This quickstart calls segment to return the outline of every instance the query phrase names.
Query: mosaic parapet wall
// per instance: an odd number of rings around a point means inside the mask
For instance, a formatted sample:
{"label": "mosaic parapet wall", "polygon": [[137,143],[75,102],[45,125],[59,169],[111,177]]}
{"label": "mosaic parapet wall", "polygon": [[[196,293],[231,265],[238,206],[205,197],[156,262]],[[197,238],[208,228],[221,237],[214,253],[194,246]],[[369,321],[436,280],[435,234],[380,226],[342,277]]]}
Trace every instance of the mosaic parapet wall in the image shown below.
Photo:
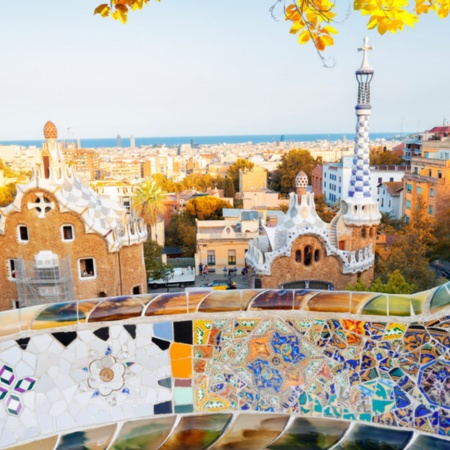
{"label": "mosaic parapet wall", "polygon": [[450,449],[450,282],[435,289],[410,296],[363,293],[293,290],[194,291],[182,293],[100,299],[41,306],[4,312],[0,316],[0,447],[27,449],[165,449],[329,449]]}

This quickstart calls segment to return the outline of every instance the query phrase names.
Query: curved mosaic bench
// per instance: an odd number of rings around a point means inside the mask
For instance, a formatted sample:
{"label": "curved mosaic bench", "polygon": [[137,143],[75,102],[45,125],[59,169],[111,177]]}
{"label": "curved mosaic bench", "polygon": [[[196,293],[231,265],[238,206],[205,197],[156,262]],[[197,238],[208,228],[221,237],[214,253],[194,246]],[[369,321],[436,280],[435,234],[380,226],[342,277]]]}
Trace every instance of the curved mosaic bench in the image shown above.
{"label": "curved mosaic bench", "polygon": [[53,304],[0,313],[0,447],[22,449],[180,449],[361,449],[450,449],[450,282],[435,289],[410,296],[367,293],[294,290],[191,291],[173,294],[154,294]]}

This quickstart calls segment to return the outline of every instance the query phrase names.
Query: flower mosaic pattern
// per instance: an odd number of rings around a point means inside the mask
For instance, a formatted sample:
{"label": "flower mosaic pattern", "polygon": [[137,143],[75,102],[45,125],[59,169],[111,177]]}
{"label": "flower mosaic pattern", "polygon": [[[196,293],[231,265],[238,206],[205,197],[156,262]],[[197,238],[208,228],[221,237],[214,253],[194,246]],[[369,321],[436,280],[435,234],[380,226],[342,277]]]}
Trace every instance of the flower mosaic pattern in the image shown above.
{"label": "flower mosaic pattern", "polygon": [[5,364],[3,364],[0,369],[0,401],[5,400],[6,411],[12,415],[19,415],[23,408],[23,402],[22,404],[21,394],[30,391],[34,388],[36,382],[35,378],[27,377],[16,381],[16,377],[13,368]]}
{"label": "flower mosaic pattern", "polygon": [[121,363],[116,361],[116,358],[110,355],[105,355],[103,358],[95,360],[90,364],[89,369],[91,374],[88,380],[88,385],[104,396],[111,394],[111,392],[121,390],[124,385],[124,380],[125,366]]}

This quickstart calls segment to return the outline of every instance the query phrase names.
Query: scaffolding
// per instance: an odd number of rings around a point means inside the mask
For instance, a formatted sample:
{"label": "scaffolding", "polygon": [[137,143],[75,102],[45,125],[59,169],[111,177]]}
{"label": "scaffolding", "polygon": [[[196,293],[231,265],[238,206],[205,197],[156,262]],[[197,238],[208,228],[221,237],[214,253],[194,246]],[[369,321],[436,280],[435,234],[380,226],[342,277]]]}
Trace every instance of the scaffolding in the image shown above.
{"label": "scaffolding", "polygon": [[59,259],[55,255],[56,259],[46,264],[41,264],[35,257],[35,261],[26,261],[21,258],[14,260],[15,274],[19,307],[24,307],[42,304],[64,302],[74,300],[74,286],[69,256]]}

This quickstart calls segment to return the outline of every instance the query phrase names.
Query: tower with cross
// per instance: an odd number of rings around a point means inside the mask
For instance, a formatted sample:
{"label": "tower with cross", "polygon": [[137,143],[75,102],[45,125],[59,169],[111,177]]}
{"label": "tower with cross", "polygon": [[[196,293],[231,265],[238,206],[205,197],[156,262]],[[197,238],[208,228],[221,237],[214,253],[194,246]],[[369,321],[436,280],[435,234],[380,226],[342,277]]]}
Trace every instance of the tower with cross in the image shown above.
{"label": "tower with cross", "polygon": [[370,84],[374,74],[374,70],[370,66],[368,60],[368,52],[375,47],[370,46],[366,36],[363,45],[357,49],[363,52],[363,58],[361,66],[356,72],[356,76],[358,83],[358,87],[357,104],[355,108],[357,120],[354,152],[349,190],[346,197],[342,202],[342,210],[345,224],[352,226],[368,226],[377,225],[381,218],[378,208],[378,204],[372,197],[370,177],[370,153],[369,124],[371,112],[370,97]]}

